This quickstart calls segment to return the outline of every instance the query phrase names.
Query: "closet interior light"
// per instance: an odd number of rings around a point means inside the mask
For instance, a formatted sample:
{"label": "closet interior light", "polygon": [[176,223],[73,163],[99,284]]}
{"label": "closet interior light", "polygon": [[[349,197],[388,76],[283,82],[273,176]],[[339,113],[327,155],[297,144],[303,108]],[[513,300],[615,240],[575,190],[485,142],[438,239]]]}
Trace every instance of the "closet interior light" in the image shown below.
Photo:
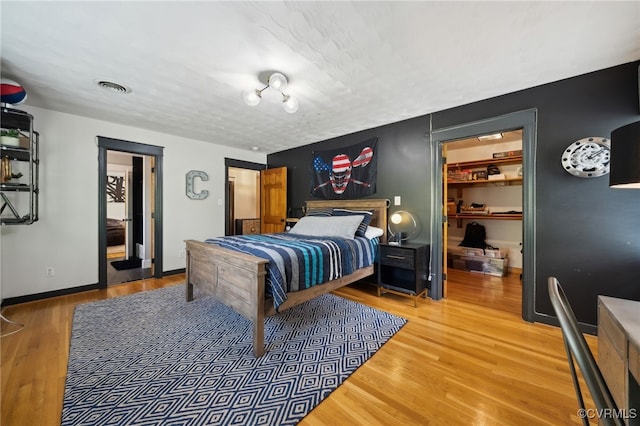
{"label": "closet interior light", "polygon": [[491,134],[487,135],[479,136],[477,138],[479,141],[492,140],[502,139],[503,137],[502,133],[494,133],[496,134]]}

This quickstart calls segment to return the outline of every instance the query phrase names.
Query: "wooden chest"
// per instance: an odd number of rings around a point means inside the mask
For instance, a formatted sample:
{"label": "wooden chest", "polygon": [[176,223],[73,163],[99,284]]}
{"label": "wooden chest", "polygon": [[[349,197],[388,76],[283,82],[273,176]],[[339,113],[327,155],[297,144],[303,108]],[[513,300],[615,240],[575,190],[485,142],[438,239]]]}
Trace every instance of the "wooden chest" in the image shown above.
{"label": "wooden chest", "polygon": [[235,234],[238,235],[260,234],[260,219],[254,218],[256,219],[236,219],[236,225]]}

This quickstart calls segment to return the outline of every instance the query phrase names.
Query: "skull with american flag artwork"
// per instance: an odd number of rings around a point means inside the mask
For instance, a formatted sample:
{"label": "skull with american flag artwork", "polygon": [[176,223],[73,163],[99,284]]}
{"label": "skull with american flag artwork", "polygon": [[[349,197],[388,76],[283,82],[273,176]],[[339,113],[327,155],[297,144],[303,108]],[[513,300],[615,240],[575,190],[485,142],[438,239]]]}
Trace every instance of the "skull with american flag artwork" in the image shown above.
{"label": "skull with american flag artwork", "polygon": [[363,197],[375,193],[375,188],[377,173],[377,157],[375,153],[377,146],[377,137],[349,147],[344,147],[332,150],[313,152],[312,173],[312,181],[311,196],[328,199],[349,199]]}

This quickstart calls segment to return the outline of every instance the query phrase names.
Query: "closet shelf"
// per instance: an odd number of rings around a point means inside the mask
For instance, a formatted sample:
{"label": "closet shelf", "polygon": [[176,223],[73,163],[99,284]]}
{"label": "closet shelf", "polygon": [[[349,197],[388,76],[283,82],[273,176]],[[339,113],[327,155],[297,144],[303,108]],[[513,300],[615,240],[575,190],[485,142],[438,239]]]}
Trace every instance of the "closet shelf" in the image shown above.
{"label": "closet shelf", "polygon": [[514,178],[510,178],[495,180],[481,179],[477,180],[461,181],[456,181],[448,180],[447,184],[451,186],[458,186],[456,187],[465,186],[499,186],[522,185],[523,177],[516,177]]}
{"label": "closet shelf", "polygon": [[523,159],[522,156],[515,156],[511,157],[495,158],[489,159],[472,161],[453,163],[447,163],[447,168],[452,170],[459,169],[470,169],[486,167],[489,165],[493,164],[497,166],[515,164],[522,163]]}
{"label": "closet shelf", "polygon": [[448,216],[449,218],[462,219],[471,219],[475,220],[479,219],[496,220],[522,220],[522,212],[517,214],[457,214]]}

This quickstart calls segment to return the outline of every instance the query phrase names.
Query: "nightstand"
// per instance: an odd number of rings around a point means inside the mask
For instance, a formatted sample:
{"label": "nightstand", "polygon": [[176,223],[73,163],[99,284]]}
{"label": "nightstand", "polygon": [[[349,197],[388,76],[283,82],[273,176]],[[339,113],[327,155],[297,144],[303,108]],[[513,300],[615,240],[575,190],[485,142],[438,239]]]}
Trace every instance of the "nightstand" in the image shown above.
{"label": "nightstand", "polygon": [[287,217],[285,220],[285,232],[286,232],[290,231],[293,226],[299,221],[299,218],[291,218]]}
{"label": "nightstand", "polygon": [[414,302],[414,307],[417,307],[417,299],[420,295],[426,297],[427,289],[427,269],[429,253],[429,245],[418,243],[405,243],[399,246],[384,244],[380,244],[379,249],[377,282],[378,288],[378,296],[385,292],[393,293],[404,296],[412,297]]}

